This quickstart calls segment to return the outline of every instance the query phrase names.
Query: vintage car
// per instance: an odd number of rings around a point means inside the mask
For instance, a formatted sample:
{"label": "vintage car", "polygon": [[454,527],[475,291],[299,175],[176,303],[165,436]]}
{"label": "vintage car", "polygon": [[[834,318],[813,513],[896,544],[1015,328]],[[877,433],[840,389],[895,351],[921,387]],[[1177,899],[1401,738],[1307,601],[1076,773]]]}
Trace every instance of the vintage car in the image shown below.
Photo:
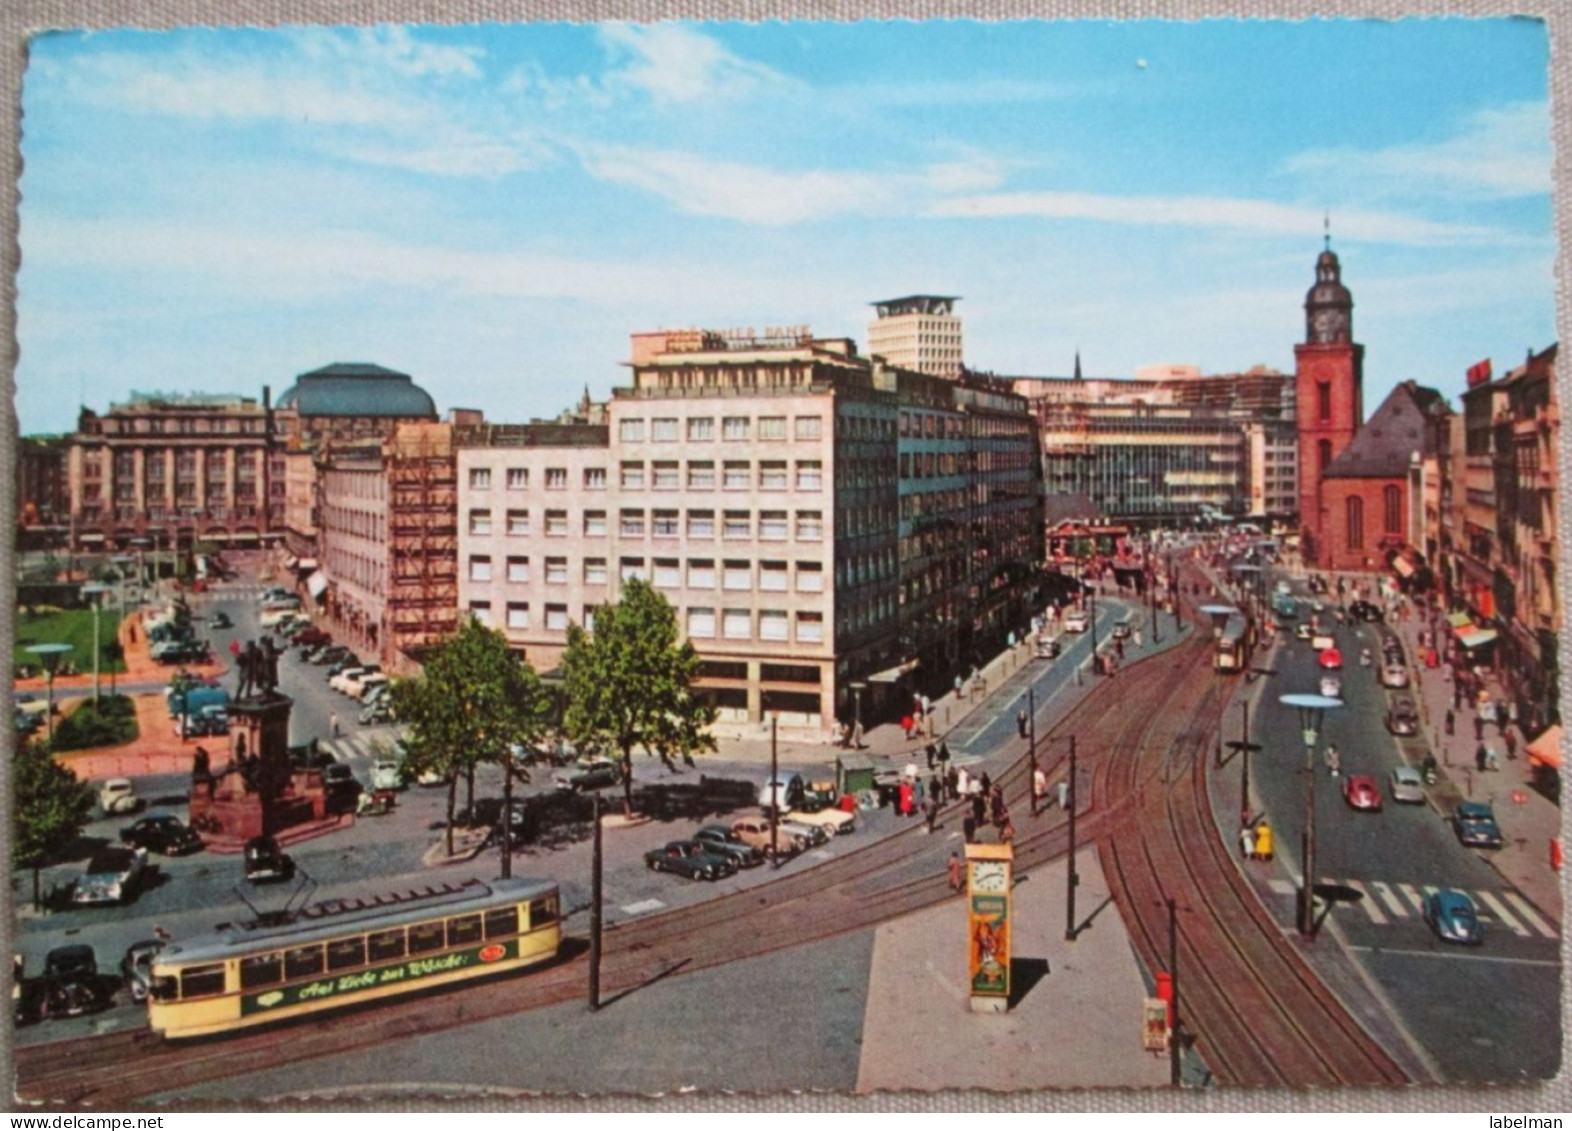
{"label": "vintage car", "polygon": [[732,822],[731,831],[744,842],[758,848],[766,858],[773,858],[778,853],[783,856],[791,855],[801,851],[807,846],[807,839],[794,835],[783,826],[776,829],[776,839],[772,842],[771,820],[766,816],[740,817]]}
{"label": "vintage car", "polygon": [[174,815],[159,814],[144,817],[120,830],[119,837],[122,843],[166,855],[182,855],[201,850],[203,846],[202,838],[191,828]]}
{"label": "vintage car", "polygon": [[650,870],[671,872],[690,879],[715,880],[734,874],[739,869],[739,863],[731,855],[715,851],[703,841],[695,840],[671,841],[663,847],[651,850],[645,854],[646,865]]}
{"label": "vintage car", "polygon": [[77,905],[123,904],[133,899],[140,888],[147,862],[147,849],[116,846],[109,846],[98,851],[90,859],[81,876],[76,880],[72,894],[72,902]]}
{"label": "vintage car", "polygon": [[99,791],[99,806],[105,814],[134,813],[142,807],[143,801],[136,795],[133,783],[127,778],[110,778],[105,781]]}
{"label": "vintage car", "polygon": [[1350,807],[1356,810],[1375,812],[1382,810],[1382,797],[1375,778],[1365,774],[1356,774],[1345,777],[1342,788],[1345,800]]}

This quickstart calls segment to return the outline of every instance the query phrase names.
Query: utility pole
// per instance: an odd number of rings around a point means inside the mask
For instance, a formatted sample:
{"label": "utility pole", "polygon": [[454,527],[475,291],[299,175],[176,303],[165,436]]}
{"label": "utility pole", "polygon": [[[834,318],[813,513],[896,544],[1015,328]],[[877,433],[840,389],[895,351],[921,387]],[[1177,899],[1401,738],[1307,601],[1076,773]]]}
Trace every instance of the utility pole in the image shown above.
{"label": "utility pole", "polygon": [[1069,738],[1069,789],[1067,793],[1069,812],[1069,844],[1067,882],[1067,897],[1066,940],[1073,942],[1077,935],[1075,896],[1079,881],[1075,860],[1076,848],[1076,814],[1078,806],[1078,786],[1076,774],[1076,739],[1073,733]]}
{"label": "utility pole", "polygon": [[503,805],[502,810],[502,844],[501,877],[505,879],[511,877],[512,833],[511,835],[512,815],[513,757],[511,746],[505,752],[504,761]]}
{"label": "utility pole", "polygon": [[1029,761],[1031,774],[1031,812],[1034,817],[1038,815],[1039,799],[1037,785],[1038,764],[1036,753],[1035,700],[1035,686],[1028,686]]}
{"label": "utility pole", "polygon": [[1171,1085],[1176,1088],[1182,1087],[1182,1050],[1180,1040],[1180,985],[1177,943],[1177,908],[1174,898],[1167,898],[1166,903],[1169,922],[1169,972],[1171,980],[1171,999],[1172,1014],[1169,1045]]}
{"label": "utility pole", "polygon": [[1249,706],[1247,699],[1241,702],[1243,717],[1240,749],[1242,758],[1241,815],[1241,828],[1247,827],[1250,823],[1249,781],[1251,745],[1249,735]]}
{"label": "utility pole", "polygon": [[592,858],[592,875],[589,974],[589,1004],[592,1011],[600,1009],[600,972],[602,954],[603,856],[600,790],[594,790]]}
{"label": "utility pole", "polygon": [[778,782],[778,755],[777,742],[778,716],[772,712],[771,717],[771,738],[770,815],[770,841],[772,857],[772,867],[779,868],[781,861],[778,846],[778,833],[780,790]]}

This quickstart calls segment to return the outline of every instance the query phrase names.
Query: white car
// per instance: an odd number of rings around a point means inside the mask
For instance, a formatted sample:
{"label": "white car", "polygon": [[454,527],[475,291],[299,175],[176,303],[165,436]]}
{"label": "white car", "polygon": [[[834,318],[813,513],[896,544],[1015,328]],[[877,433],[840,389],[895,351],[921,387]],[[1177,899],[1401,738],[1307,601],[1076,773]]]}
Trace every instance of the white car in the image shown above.
{"label": "white car", "polygon": [[347,694],[347,687],[351,680],[360,679],[369,674],[372,669],[366,666],[357,666],[348,668],[330,678],[328,682],[329,688],[342,694]]}
{"label": "white car", "polygon": [[373,763],[370,773],[370,781],[372,790],[393,790],[402,789],[404,785],[401,763],[397,759],[387,758],[379,758]]}
{"label": "white car", "polygon": [[106,815],[137,812],[141,807],[143,801],[137,796],[132,782],[125,778],[112,778],[105,781],[99,790],[99,799],[100,807]]}
{"label": "white car", "polygon": [[1286,580],[1280,580],[1276,583],[1275,590],[1277,594],[1286,596],[1291,594],[1291,584]]}
{"label": "white car", "polygon": [[128,901],[136,896],[146,865],[147,849],[112,846],[100,850],[91,858],[83,873],[76,882],[72,894],[73,903],[84,905],[105,904],[120,904]]}
{"label": "white car", "polygon": [[1405,688],[1409,686],[1409,675],[1405,665],[1398,663],[1386,663],[1381,667],[1380,678],[1381,685],[1388,688]]}
{"label": "white car", "polygon": [[854,832],[856,827],[855,814],[835,808],[827,808],[812,812],[791,809],[785,813],[782,819],[791,823],[821,827],[830,837]]}
{"label": "white car", "polygon": [[1068,613],[1064,620],[1064,631],[1074,633],[1084,633],[1088,631],[1090,626],[1090,619],[1087,613],[1077,611]]}
{"label": "white car", "polygon": [[368,665],[352,676],[342,678],[338,689],[348,697],[358,699],[372,680],[381,675],[380,668],[375,665]]}
{"label": "white car", "polygon": [[298,621],[304,623],[310,619],[293,607],[279,607],[265,610],[259,615],[259,625],[263,628],[274,628],[286,623]]}
{"label": "white car", "polygon": [[1337,648],[1336,639],[1332,634],[1324,631],[1318,631],[1311,636],[1311,648],[1318,653]]}
{"label": "white car", "polygon": [[363,704],[368,704],[381,695],[385,693],[390,681],[387,675],[381,672],[372,672],[359,681],[358,690],[351,693]]}

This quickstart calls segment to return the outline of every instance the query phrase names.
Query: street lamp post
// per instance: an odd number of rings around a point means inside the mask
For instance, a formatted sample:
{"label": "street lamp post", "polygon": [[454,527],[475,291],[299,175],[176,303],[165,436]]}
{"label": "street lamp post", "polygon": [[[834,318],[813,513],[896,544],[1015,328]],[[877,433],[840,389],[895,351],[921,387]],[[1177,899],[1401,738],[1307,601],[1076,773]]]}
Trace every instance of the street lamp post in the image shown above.
{"label": "street lamp post", "polygon": [[603,851],[601,798],[599,788],[593,792],[593,823],[591,892],[588,989],[590,1011],[598,1011],[601,1005],[600,996],[603,914]]}
{"label": "street lamp post", "polygon": [[1031,812],[1033,817],[1038,816],[1038,801],[1037,782],[1038,766],[1036,754],[1035,686],[1028,686],[1028,717],[1029,745],[1028,749],[1031,778]]}
{"label": "street lamp post", "polygon": [[1292,693],[1280,696],[1280,701],[1297,712],[1306,753],[1306,814],[1302,841],[1303,875],[1299,900],[1299,931],[1308,939],[1313,938],[1315,931],[1313,896],[1315,869],[1315,834],[1316,800],[1315,750],[1326,712],[1343,706],[1342,700],[1316,694]]}
{"label": "street lamp post", "polygon": [[46,716],[47,734],[51,750],[53,745],[53,684],[56,672],[65,653],[72,651],[72,645],[63,643],[42,643],[30,646],[26,649],[29,653],[37,656],[46,673],[46,687],[47,703]]}
{"label": "street lamp post", "polygon": [[867,685],[864,681],[858,681],[850,682],[849,687],[854,697],[854,712],[853,749],[860,749],[862,745],[861,696]]}
{"label": "street lamp post", "polygon": [[101,654],[102,648],[100,635],[101,595],[110,591],[109,587],[101,584],[91,583],[83,586],[80,592],[83,596],[91,598],[93,617],[93,661],[94,691],[93,700],[95,713],[99,708],[101,689]]}
{"label": "street lamp post", "polygon": [[1076,816],[1078,805],[1078,785],[1076,771],[1076,747],[1075,734],[1068,736],[1070,750],[1069,757],[1069,788],[1066,796],[1069,810],[1068,832],[1069,836],[1068,855],[1066,941],[1075,941],[1077,933],[1075,903],[1075,893],[1080,881],[1076,867]]}

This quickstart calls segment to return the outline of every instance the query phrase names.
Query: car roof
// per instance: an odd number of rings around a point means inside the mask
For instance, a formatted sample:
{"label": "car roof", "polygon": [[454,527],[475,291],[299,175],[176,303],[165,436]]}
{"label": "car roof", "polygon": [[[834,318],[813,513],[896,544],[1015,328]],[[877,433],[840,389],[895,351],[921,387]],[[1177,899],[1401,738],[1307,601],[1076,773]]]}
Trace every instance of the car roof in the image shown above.
{"label": "car roof", "polygon": [[1449,889],[1441,889],[1434,893],[1432,897],[1440,906],[1450,909],[1459,909],[1466,908],[1472,912],[1474,905],[1472,899],[1464,893]]}
{"label": "car roof", "polygon": [[1420,773],[1411,766],[1404,765],[1393,768],[1392,775],[1395,779],[1405,781],[1419,782],[1421,777]]}
{"label": "car roof", "polygon": [[1466,801],[1458,804],[1457,815],[1467,817],[1494,818],[1493,810],[1489,804],[1477,802]]}

